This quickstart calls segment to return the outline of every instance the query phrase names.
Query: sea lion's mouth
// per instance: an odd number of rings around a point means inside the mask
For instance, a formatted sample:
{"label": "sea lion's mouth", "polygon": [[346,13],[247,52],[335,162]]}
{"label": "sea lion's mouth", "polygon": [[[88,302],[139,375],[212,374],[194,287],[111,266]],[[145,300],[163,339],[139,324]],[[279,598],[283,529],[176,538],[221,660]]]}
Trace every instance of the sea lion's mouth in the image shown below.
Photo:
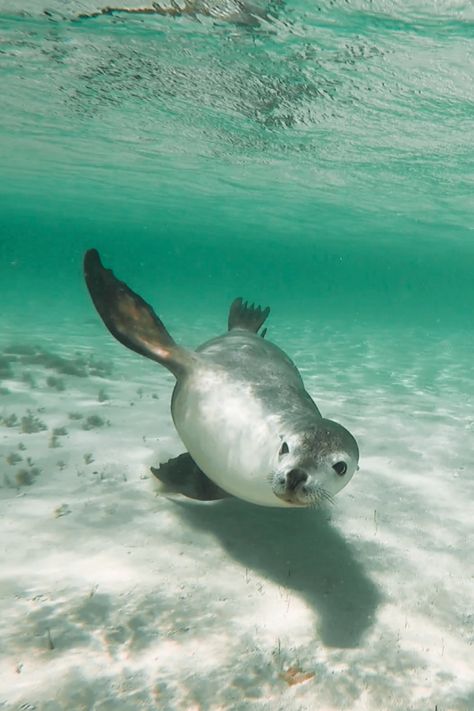
{"label": "sea lion's mouth", "polygon": [[296,488],[292,487],[284,487],[278,486],[273,488],[273,492],[278,498],[291,505],[306,507],[312,505],[312,497],[306,486],[301,486]]}
{"label": "sea lion's mouth", "polygon": [[310,503],[306,501],[302,501],[293,495],[277,494],[276,495],[276,496],[287,503],[292,505],[294,506],[298,506],[305,507],[310,506]]}
{"label": "sea lion's mouth", "polygon": [[277,482],[273,489],[273,493],[280,499],[289,505],[312,508],[319,508],[326,502],[332,504],[334,503],[334,498],[323,486],[309,486],[305,483],[295,487],[282,486],[281,482]]}

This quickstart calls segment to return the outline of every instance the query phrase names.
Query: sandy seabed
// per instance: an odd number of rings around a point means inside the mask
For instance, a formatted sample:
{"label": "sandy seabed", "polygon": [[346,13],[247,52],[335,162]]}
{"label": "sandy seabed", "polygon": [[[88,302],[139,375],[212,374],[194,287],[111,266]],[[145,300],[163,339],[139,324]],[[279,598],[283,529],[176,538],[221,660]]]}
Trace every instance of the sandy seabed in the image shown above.
{"label": "sandy seabed", "polygon": [[[356,434],[361,450],[361,469],[331,508],[318,511],[267,509],[233,500],[204,504],[159,490],[148,467],[183,451],[168,412],[173,379],[164,369],[123,349],[95,322],[80,327],[64,323],[54,335],[33,328],[27,337],[11,328],[2,331],[0,347],[0,557],[0,709],[120,711],[142,709],[201,711],[235,710],[470,711],[474,708],[474,478],[472,472],[474,421],[473,337],[465,334],[437,335],[408,331],[320,330],[316,337],[311,326],[302,322],[297,330],[278,329],[278,342],[299,365],[307,386],[325,416],[339,420]],[[198,323],[187,340],[195,345],[214,333]]]}

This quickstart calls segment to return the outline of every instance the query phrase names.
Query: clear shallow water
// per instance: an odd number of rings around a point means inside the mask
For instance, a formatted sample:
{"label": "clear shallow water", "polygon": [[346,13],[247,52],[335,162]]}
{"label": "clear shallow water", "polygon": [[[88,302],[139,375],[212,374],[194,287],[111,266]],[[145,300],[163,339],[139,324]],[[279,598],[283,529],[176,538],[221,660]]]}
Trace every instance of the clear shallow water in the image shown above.
{"label": "clear shallow water", "polygon": [[[257,20],[245,13],[229,22],[221,4],[204,3],[198,17],[119,14],[79,20],[78,15],[98,10],[93,2],[0,2],[0,172],[2,320],[2,485],[8,589],[1,601],[3,614],[28,621],[18,642],[10,624],[0,701],[72,708],[136,708],[137,699],[147,708],[239,708],[273,708],[281,697],[287,709],[313,708],[318,697],[327,709],[472,709],[474,682],[467,660],[472,646],[472,518],[473,382],[472,175],[474,10],[468,2],[340,2],[260,4]],[[318,519],[301,518],[304,534],[335,554],[328,557],[315,546],[310,563],[298,544],[298,523],[252,508],[187,510],[154,495],[146,478],[149,464],[181,451],[168,414],[169,377],[119,348],[98,323],[81,280],[82,253],[89,246],[99,247],[107,264],[152,302],[178,341],[193,346],[224,328],[228,303],[238,294],[272,306],[269,335],[293,357],[323,412],[351,427],[361,443],[362,470],[338,499],[329,529]],[[77,350],[114,360],[112,375],[56,373],[58,361],[43,356],[33,365],[10,350],[19,341],[71,359]],[[40,472],[28,486],[8,458],[22,441]],[[48,429],[27,435],[4,421],[13,413],[23,416],[38,407]],[[99,413],[109,406],[107,430],[85,430],[67,412]],[[17,538],[28,536],[31,522],[40,535],[17,560]],[[259,532],[234,548],[225,533],[243,528]],[[293,668],[315,676],[294,685],[280,675]],[[55,426],[68,428],[59,448],[50,446]],[[105,595],[96,605],[83,601],[97,584]],[[44,636],[51,626],[56,640],[53,657]],[[130,535],[142,553],[130,564]],[[295,582],[287,581],[286,559],[293,559]],[[241,609],[248,595],[259,619]],[[52,667],[62,680],[48,693]],[[169,547],[156,546],[157,530],[165,533]],[[97,467],[91,471],[83,457],[92,452]],[[64,392],[47,381],[62,377]],[[104,551],[104,532],[116,543]],[[105,386],[111,404],[97,398]],[[168,576],[169,558],[180,561]],[[54,513],[65,503],[71,513]],[[196,569],[196,548],[204,551]]]}
{"label": "clear shallow water", "polygon": [[275,15],[251,27],[205,18],[117,15],[73,22],[74,18],[92,8],[91,3],[48,3],[49,17],[37,3],[1,2],[2,30],[1,204],[3,217],[2,278],[8,286],[32,278],[44,293],[54,286],[68,291],[68,302],[80,302],[79,261],[84,247],[95,243],[118,267],[127,263],[151,284],[168,289],[164,273],[182,274],[181,289],[193,293],[197,282],[224,299],[246,290],[256,299],[314,302],[327,298],[333,314],[345,309],[347,299],[368,318],[471,322],[472,284],[472,105],[474,69],[471,45],[474,17],[470,2],[416,3],[291,3],[274,9]]}

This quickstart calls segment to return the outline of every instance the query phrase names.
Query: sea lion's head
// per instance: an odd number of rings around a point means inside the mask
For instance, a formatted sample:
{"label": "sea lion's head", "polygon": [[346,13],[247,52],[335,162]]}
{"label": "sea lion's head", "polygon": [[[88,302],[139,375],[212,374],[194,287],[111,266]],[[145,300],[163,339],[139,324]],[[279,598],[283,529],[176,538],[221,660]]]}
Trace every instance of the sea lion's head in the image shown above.
{"label": "sea lion's head", "polygon": [[275,468],[271,476],[272,489],[276,496],[291,505],[314,507],[326,500],[330,501],[350,480],[358,468],[359,452],[356,440],[343,426],[331,420],[321,419],[315,427],[301,431],[292,432],[282,438]]}

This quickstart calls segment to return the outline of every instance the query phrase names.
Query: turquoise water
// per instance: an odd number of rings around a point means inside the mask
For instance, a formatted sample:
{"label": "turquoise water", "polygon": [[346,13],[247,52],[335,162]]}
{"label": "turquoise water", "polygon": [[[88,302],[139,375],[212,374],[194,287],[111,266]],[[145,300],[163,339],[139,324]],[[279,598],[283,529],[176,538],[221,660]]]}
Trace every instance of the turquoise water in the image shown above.
{"label": "turquoise water", "polygon": [[[0,0],[0,148],[1,416],[6,568],[10,587],[2,599],[2,613],[12,619],[0,706],[57,709],[234,709],[315,709],[471,711],[474,701],[474,678],[468,661],[473,641],[472,505],[474,293],[473,184],[474,8],[462,0],[322,0],[318,1],[161,3],[177,15],[117,12],[86,18],[102,7],[91,0]],[[148,465],[182,450],[169,418],[170,377],[114,343],[97,318],[82,281],[82,256],[88,247],[98,247],[106,264],[153,304],[177,340],[192,347],[225,328],[228,305],[237,294],[272,308],[268,335],[293,357],[323,413],[342,422],[355,433],[361,447],[361,471],[336,501],[329,529],[303,515],[304,536],[317,542],[308,559],[298,546],[298,520],[251,508],[186,510],[146,489]],[[73,565],[33,547],[16,563],[17,536],[28,535],[29,520],[56,552],[66,541]],[[67,414],[76,409],[90,416],[105,408],[109,428],[91,434]],[[47,430],[24,434],[6,418],[39,409]],[[42,472],[28,481],[9,461],[22,443]],[[78,377],[51,355],[73,362],[78,352],[113,365],[98,375],[88,361]],[[159,529],[181,562],[168,577],[169,557],[153,542]],[[96,585],[109,597],[93,609],[78,603]],[[162,591],[166,635],[152,603],[157,587]],[[225,536],[228,525],[236,537],[256,525],[238,551]],[[56,453],[53,429],[67,425],[67,438]],[[129,535],[141,553],[135,568],[127,555]],[[293,582],[280,556],[298,559]],[[261,623],[242,612],[243,598],[261,615]],[[119,561],[130,582],[117,583],[113,561]],[[172,606],[197,594],[203,605]],[[53,651],[44,640],[48,628],[57,636]],[[317,557],[318,539],[334,556]],[[97,464],[93,475],[84,458],[90,452]],[[18,639],[14,620],[29,621]],[[49,668],[63,680],[50,688]],[[64,504],[53,524],[44,517]],[[117,0],[117,9],[143,5]],[[196,569],[196,548],[206,550]],[[249,569],[257,582],[249,593]],[[210,575],[219,565],[221,580]]]}
{"label": "turquoise water", "polygon": [[2,2],[2,281],[7,287],[7,301],[15,310],[17,289],[35,290],[50,307],[58,291],[67,294],[68,304],[87,308],[80,282],[80,257],[85,246],[99,246],[118,269],[124,264],[158,292],[194,298],[197,284],[202,297],[227,301],[236,293],[298,309],[331,308],[330,316],[339,315],[372,320],[471,326],[472,280],[472,75],[472,5],[460,2],[413,2],[287,3],[252,28],[202,16],[197,19],[116,14],[72,23],[71,19],[88,8],[88,3],[48,3],[49,18],[33,3]]}

